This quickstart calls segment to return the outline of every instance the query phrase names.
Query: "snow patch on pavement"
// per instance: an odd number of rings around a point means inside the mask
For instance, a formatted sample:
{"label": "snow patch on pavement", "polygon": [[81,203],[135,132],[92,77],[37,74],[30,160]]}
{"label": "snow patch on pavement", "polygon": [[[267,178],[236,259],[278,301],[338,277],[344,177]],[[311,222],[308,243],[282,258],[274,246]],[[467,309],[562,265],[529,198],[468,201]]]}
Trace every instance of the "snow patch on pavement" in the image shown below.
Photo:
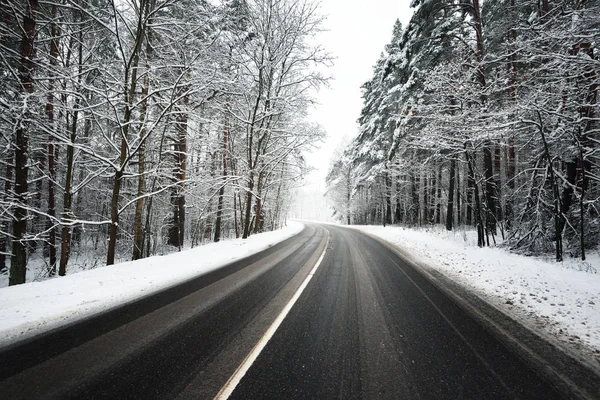
{"label": "snow patch on pavement", "polygon": [[208,244],[191,249],[163,256],[159,256],[107,266],[42,281],[8,287],[0,288],[0,346],[4,346],[98,313],[204,274],[268,248],[300,232],[304,226],[301,222],[289,221],[287,227],[276,231],[254,235],[245,240],[237,239]]}
{"label": "snow patch on pavement", "polygon": [[448,232],[443,228],[412,229],[400,227],[355,226],[355,228],[381,238],[413,255],[428,266],[467,288],[519,320],[531,323],[565,343],[576,345],[580,343],[588,347],[600,362],[600,277],[600,256],[597,251],[589,254],[586,262],[570,259],[562,263],[514,254],[500,248],[477,248],[475,232],[459,231]]}

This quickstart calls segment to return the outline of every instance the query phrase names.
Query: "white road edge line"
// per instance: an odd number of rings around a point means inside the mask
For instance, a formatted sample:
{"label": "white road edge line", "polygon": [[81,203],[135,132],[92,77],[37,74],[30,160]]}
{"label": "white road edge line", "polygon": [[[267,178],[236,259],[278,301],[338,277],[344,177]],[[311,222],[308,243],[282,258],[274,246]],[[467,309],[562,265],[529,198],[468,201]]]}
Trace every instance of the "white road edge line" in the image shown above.
{"label": "white road edge line", "polygon": [[320,265],[326,253],[329,242],[329,237],[324,249],[320,257],[315,265],[298,289],[294,295],[251,351],[220,391],[214,398],[216,400],[227,400],[246,373],[255,361],[281,324],[304,290]]}

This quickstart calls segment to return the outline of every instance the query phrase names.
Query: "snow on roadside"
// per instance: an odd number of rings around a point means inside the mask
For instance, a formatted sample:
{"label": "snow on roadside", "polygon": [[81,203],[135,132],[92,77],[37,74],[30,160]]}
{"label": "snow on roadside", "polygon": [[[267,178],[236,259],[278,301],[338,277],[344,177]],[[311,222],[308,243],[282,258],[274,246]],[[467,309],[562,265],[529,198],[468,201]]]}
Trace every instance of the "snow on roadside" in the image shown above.
{"label": "snow on roadside", "polygon": [[407,251],[425,264],[473,291],[507,313],[523,321],[533,322],[548,333],[567,343],[581,342],[593,351],[596,357],[600,356],[600,274],[600,255],[596,252],[589,255],[586,263],[572,259],[561,263],[513,254],[499,248],[477,248],[474,235],[469,231],[448,232],[442,228],[410,229],[401,227],[359,226],[355,228],[381,238]]}
{"label": "snow on roadside", "polygon": [[176,253],[102,267],[44,281],[8,287],[0,288],[0,346],[4,346],[37,334],[100,312],[209,272],[232,262],[268,248],[300,232],[305,225],[291,220],[286,227],[280,230],[254,235],[244,240],[238,239],[208,244]]}

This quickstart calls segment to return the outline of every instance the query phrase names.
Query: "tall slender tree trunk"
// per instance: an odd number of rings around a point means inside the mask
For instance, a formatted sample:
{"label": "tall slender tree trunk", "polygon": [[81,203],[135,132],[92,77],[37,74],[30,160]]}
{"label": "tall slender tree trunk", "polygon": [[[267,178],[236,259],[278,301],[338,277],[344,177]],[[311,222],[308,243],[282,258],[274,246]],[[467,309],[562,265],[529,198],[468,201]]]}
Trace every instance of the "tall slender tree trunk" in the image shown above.
{"label": "tall slender tree trunk", "polygon": [[[516,163],[515,140],[514,128],[512,128],[507,141],[507,172],[506,176],[507,182],[508,194],[505,201],[505,211],[504,215],[507,228],[511,229],[514,218],[514,196],[516,173]],[[512,51],[508,61],[509,95],[510,101],[514,107],[517,101],[517,70],[516,55]],[[509,43],[514,46],[516,43],[517,34],[516,25],[518,19],[516,19],[516,0],[510,0],[510,15],[513,17],[511,23],[512,24],[508,33]],[[509,119],[514,120],[515,115],[511,115]]]}
{"label": "tall slender tree trunk", "polygon": [[485,201],[487,214],[486,217],[486,227],[492,234],[496,234],[497,221],[496,210],[496,194],[494,181],[493,162],[491,149],[492,145],[491,141],[486,141],[484,144],[483,150],[485,185]]}
{"label": "tall slender tree trunk", "polygon": [[[79,216],[83,214],[82,205],[82,199],[83,197],[82,192],[83,188],[80,188],[74,196],[74,201],[73,212],[75,216]],[[71,238],[72,242],[80,244],[82,236],[83,227],[83,223],[78,223],[73,226]],[[84,118],[84,127],[82,140],[87,140],[90,136],[92,122],[90,118]],[[85,168],[79,168],[78,173],[78,182],[83,182],[85,175]]]}
{"label": "tall slender tree trunk", "polygon": [[502,190],[501,192],[502,184],[501,169],[502,155],[502,151],[500,144],[496,144],[494,148],[494,176],[493,185],[494,183],[496,209],[495,214],[498,222],[503,220],[502,197]]}
{"label": "tall slender tree trunk", "polygon": [[253,229],[255,234],[262,231],[262,222],[264,219],[262,216],[264,213],[262,209],[262,201],[264,177],[264,173],[261,171],[258,176],[257,183],[257,194],[255,202],[255,218],[254,225]]}
{"label": "tall slender tree trunk", "polygon": [[[14,214],[12,256],[9,280],[9,285],[13,285],[25,283],[26,277],[27,251],[25,241],[27,230],[28,162],[29,138],[28,121],[23,121],[18,124],[16,131],[15,166],[15,196],[16,204]],[[23,20],[23,33],[20,52],[21,57],[18,70],[18,74],[22,92],[24,98],[33,93],[33,77],[35,49],[34,44],[36,25],[36,14],[38,10],[38,0],[29,0]]]}
{"label": "tall slender tree trunk", "polygon": [[125,107],[124,114],[121,126],[119,130],[121,138],[119,164],[115,171],[111,201],[111,206],[110,213],[111,221],[109,231],[109,238],[106,265],[114,265],[119,221],[119,207],[120,191],[126,166],[129,130],[132,112],[133,101],[136,93],[138,68],[140,55],[140,51],[146,26],[146,22],[144,18],[145,13],[141,10],[146,10],[145,2],[142,0],[143,4],[140,4],[140,8],[137,25],[135,33],[135,44],[132,55],[131,64],[127,62],[124,72],[123,95],[125,102]]}
{"label": "tall slender tree trunk", "polygon": [[[400,199],[400,181],[398,180],[396,182],[396,192],[395,201],[396,199],[395,208],[395,223],[397,224],[403,222],[403,216],[404,214],[401,208],[402,207]],[[406,178],[406,176],[403,176],[399,178],[400,179],[404,181]]]}
{"label": "tall slender tree trunk", "polygon": [[[63,225],[61,231],[61,255],[59,265],[59,275],[63,277],[66,273],[66,267],[70,256],[71,248],[71,226],[69,220],[73,220],[72,203],[73,197],[72,188],[74,168],[74,147],[77,135],[77,127],[79,112],[80,99],[78,96],[74,103],[73,114],[70,130],[70,141],[67,147],[67,169],[65,178],[65,182],[63,202],[63,211],[62,215]],[[81,29],[79,33],[78,58],[78,87],[81,87],[83,63],[83,40]]]}
{"label": "tall slender tree trunk", "polygon": [[219,242],[221,234],[221,223],[223,211],[223,200],[227,178],[227,159],[228,143],[229,129],[228,122],[226,117],[224,122],[223,137],[222,164],[223,171],[222,172],[222,182],[219,191],[217,214],[215,224],[214,242]]}
{"label": "tall slender tree trunk", "polygon": [[351,225],[352,220],[351,219],[351,213],[352,209],[351,206],[352,190],[351,175],[352,171],[351,168],[347,167],[346,170],[346,221],[347,225]]}
{"label": "tall slender tree trunk", "polygon": [[59,266],[59,275],[63,277],[66,273],[66,268],[70,256],[71,244],[71,227],[68,221],[73,219],[72,206],[72,200],[73,198],[72,189],[74,162],[74,145],[76,138],[76,130],[78,115],[75,111],[73,118],[70,137],[70,141],[67,147],[66,156],[66,160],[67,168],[66,172],[63,202],[63,209],[62,218],[65,223],[62,227],[61,232],[61,254]]}
{"label": "tall slender tree trunk", "polygon": [[411,223],[416,226],[419,222],[419,216],[420,212],[419,208],[419,191],[418,187],[416,174],[412,170],[411,172],[410,178],[411,182],[411,198],[410,200],[412,204],[412,208]]}
{"label": "tall slender tree trunk", "polygon": [[442,201],[442,166],[440,162],[439,164],[437,173],[436,188],[436,192],[437,190],[436,197],[436,205],[435,214],[436,212],[435,223],[440,225],[441,221],[441,217],[442,219],[441,213],[442,207],[441,209]]}
{"label": "tall slender tree trunk", "polygon": [[[145,151],[148,132],[146,119],[148,111],[149,95],[149,86],[150,62],[153,49],[152,44],[150,27],[153,20],[149,17],[147,32],[146,47],[146,52],[145,56],[146,60],[145,74],[143,78],[141,95],[140,114],[140,124],[141,126],[139,136],[140,144],[138,152],[138,179],[137,198],[135,206],[134,221],[134,230],[132,260],[143,258],[144,237],[146,233],[143,224],[144,196],[146,189],[145,166],[146,168],[146,156]],[[150,4],[152,0],[146,2],[146,15],[150,15],[150,9],[155,9]]]}
{"label": "tall slender tree trunk", "polygon": [[468,226],[472,226],[475,219],[473,214],[475,214],[473,204],[474,204],[473,193],[475,190],[475,180],[473,175],[471,175],[471,167],[469,164],[469,158],[467,155],[467,169],[468,167],[467,174],[467,208],[466,223]]}
{"label": "tall slender tree trunk", "polygon": [[[48,182],[48,212],[49,218],[47,222],[48,236],[47,246],[49,259],[50,275],[55,275],[57,262],[56,253],[56,229],[54,219],[56,215],[55,196],[55,186],[56,176],[54,139],[51,134],[48,138],[47,152],[49,181]],[[57,23],[57,6],[54,4],[51,11],[51,34],[52,38],[50,46],[50,65],[52,71],[56,68],[59,51],[60,29]],[[54,118],[54,94],[55,78],[53,77],[49,80],[49,85],[46,108],[46,113],[51,131],[55,131]]]}
{"label": "tall slender tree trunk", "polygon": [[[243,230],[244,214],[243,209],[244,205],[242,199],[241,193],[239,191],[237,194],[237,201],[239,210],[239,221],[240,235],[243,235]],[[239,235],[238,238],[240,237]]]}
{"label": "tall slender tree trunk", "polygon": [[456,178],[456,161],[453,157],[450,164],[449,181],[448,200],[446,216],[446,229],[450,232],[453,228],[454,202],[454,198]]}
{"label": "tall slender tree trunk", "polygon": [[578,143],[579,154],[582,165],[580,170],[581,174],[580,195],[579,201],[580,213],[580,242],[581,260],[584,261],[586,260],[585,242],[585,224],[584,197],[586,192],[587,186],[587,181],[585,163],[586,162],[581,141],[581,139]]}
{"label": "tall slender tree trunk", "polygon": [[456,226],[460,226],[462,223],[462,219],[461,196],[461,186],[460,173],[461,169],[460,162],[457,166],[455,163],[455,178],[456,194],[455,192],[456,198],[456,215],[457,217],[456,222]]}
{"label": "tall slender tree trunk", "polygon": [[[3,272],[7,270],[7,266],[6,261],[8,253],[9,231],[9,217],[8,216],[0,218],[0,272]],[[14,160],[14,150],[11,145],[8,150],[8,155],[6,161],[6,171],[4,185],[3,200],[7,205],[9,202],[9,193],[12,189],[12,176]],[[0,43],[5,46],[9,46],[9,28],[11,20],[11,15],[9,11],[7,0],[0,0],[0,13],[2,22],[6,28],[3,35],[0,38]],[[11,143],[13,139],[11,136]]]}
{"label": "tall slender tree trunk", "polygon": [[556,262],[562,262],[563,258],[563,254],[562,231],[564,227],[562,208],[560,194],[553,167],[553,162],[546,139],[541,115],[539,111],[538,112],[539,126],[538,126],[544,149],[544,153],[548,163],[548,170],[553,192],[554,200],[553,204],[554,208],[555,238]]}
{"label": "tall slender tree trunk", "polygon": [[279,225],[280,214],[281,206],[281,201],[280,199],[281,195],[281,191],[283,184],[283,180],[285,173],[285,163],[283,163],[283,164],[280,176],[280,181],[279,181],[277,193],[275,201],[275,209],[273,217],[273,222],[271,228],[271,230],[275,230]]}
{"label": "tall slender tree trunk", "polygon": [[387,169],[384,177],[385,187],[385,193],[384,191],[385,197],[385,224],[392,224],[392,215],[391,192],[391,184],[392,186],[390,175]]}
{"label": "tall slender tree trunk", "polygon": [[[486,220],[486,229],[494,234],[496,233],[496,222],[498,218],[496,214],[497,210],[496,202],[497,196],[496,186],[494,180],[494,174],[492,152],[492,140],[486,140],[483,146],[484,166],[485,188],[485,200],[487,213]],[[483,27],[481,17],[481,9],[479,0],[473,0],[473,25],[476,36],[476,55],[478,64],[477,67],[477,78],[482,90],[481,101],[481,106],[485,108],[487,103],[486,96],[482,93],[486,87],[486,82],[484,64],[483,58],[484,54]]]}
{"label": "tall slender tree trunk", "polygon": [[422,181],[423,201],[421,209],[422,213],[420,221],[420,225],[427,224],[429,219],[429,200],[428,177],[428,172],[424,170],[422,178],[421,176]]}
{"label": "tall slender tree trunk", "polygon": [[436,198],[437,192],[436,187],[437,183],[436,174],[435,164],[433,170],[432,168],[429,184],[430,191],[429,202],[429,211],[430,209],[428,223],[433,224],[437,221],[436,220],[437,196]]}
{"label": "tall slender tree trunk", "polygon": [[173,209],[173,220],[170,227],[169,244],[180,249],[184,246],[185,220],[185,183],[187,172],[187,136],[188,120],[189,116],[187,108],[189,104],[189,95],[185,94],[183,98],[183,107],[180,108],[177,118],[176,133],[176,137],[174,145],[175,151],[175,173],[174,180],[176,184],[174,185],[171,197],[171,201]]}
{"label": "tall slender tree trunk", "polygon": [[473,190],[474,204],[473,217],[475,221],[478,237],[478,246],[484,248],[485,244],[484,225],[481,210],[479,191],[477,183],[475,179],[475,170],[473,156],[465,143],[465,153],[466,155],[469,173],[469,178],[473,183]]}
{"label": "tall slender tree trunk", "polygon": [[[41,171],[41,174],[32,178],[35,180],[35,194],[33,197],[33,209],[37,210],[41,210],[44,179],[43,178],[43,172],[46,168],[46,152],[41,148],[40,148],[33,151],[33,157],[37,165],[35,169]],[[34,234],[34,238],[28,241],[28,250],[30,254],[34,254],[38,248],[38,242],[45,242],[45,237],[37,233],[40,232],[44,232],[42,226],[45,225],[44,220],[39,213],[34,213],[31,219],[30,231]]]}
{"label": "tall slender tree trunk", "polygon": [[237,197],[235,193],[233,195],[233,208],[234,216],[233,214],[234,222],[235,239],[239,238],[240,234],[239,233],[239,227],[237,213]]}
{"label": "tall slender tree trunk", "polygon": [[[1,218],[0,233],[0,272],[7,270],[6,260],[8,253],[8,249],[9,237],[8,233],[9,229],[9,221],[8,217]],[[9,150],[9,155],[6,162],[6,178],[4,184],[4,200],[7,204],[11,197],[10,193],[12,189],[13,170],[14,158],[14,151],[11,147]]]}
{"label": "tall slender tree trunk", "polygon": [[243,239],[247,238],[250,234],[250,222],[252,202],[254,186],[254,175],[253,171],[250,171],[248,179],[248,189],[246,195],[245,205],[244,220],[244,228],[242,237]]}
{"label": "tall slender tree trunk", "polygon": [[142,223],[144,203],[144,195],[146,190],[145,171],[145,152],[147,129],[146,120],[149,86],[149,70],[147,67],[146,74],[143,79],[143,85],[141,95],[142,98],[140,106],[140,121],[141,127],[139,135],[140,145],[138,151],[138,179],[137,198],[135,206],[134,221],[134,226],[133,249],[132,259],[136,260],[143,257],[144,233]]}

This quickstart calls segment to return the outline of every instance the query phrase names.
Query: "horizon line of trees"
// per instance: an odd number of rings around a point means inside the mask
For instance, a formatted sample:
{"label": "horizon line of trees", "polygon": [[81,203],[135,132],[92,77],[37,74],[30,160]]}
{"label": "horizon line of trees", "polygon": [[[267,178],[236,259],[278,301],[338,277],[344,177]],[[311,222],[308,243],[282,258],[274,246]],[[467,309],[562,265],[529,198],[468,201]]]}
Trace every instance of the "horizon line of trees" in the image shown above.
{"label": "horizon line of trees", "polygon": [[321,29],[322,18],[312,0],[223,0],[218,2],[185,0],[0,0],[0,272],[9,271],[9,285],[25,283],[29,268],[37,278],[66,274],[73,255],[105,254],[107,265],[129,258],[134,260],[227,237],[243,237],[280,227],[285,221],[295,188],[307,171],[302,153],[323,139],[323,130],[306,117],[315,90],[328,81],[318,69],[331,63],[331,56],[312,39]]}
{"label": "horizon line of trees", "polygon": [[504,0],[500,1],[412,0],[414,13],[406,28],[396,21],[391,41],[375,64],[372,78],[363,85],[363,107],[359,120],[359,134],[335,158],[327,175],[328,196],[334,200],[334,216],[348,224],[403,224],[414,225],[443,224],[449,231],[463,225],[477,229],[478,246],[492,246],[501,236],[504,246],[527,255],[554,252],[557,262],[567,254],[585,259],[586,251],[597,248],[600,237],[599,201],[600,197],[598,86],[600,82],[600,2],[596,0]]}

